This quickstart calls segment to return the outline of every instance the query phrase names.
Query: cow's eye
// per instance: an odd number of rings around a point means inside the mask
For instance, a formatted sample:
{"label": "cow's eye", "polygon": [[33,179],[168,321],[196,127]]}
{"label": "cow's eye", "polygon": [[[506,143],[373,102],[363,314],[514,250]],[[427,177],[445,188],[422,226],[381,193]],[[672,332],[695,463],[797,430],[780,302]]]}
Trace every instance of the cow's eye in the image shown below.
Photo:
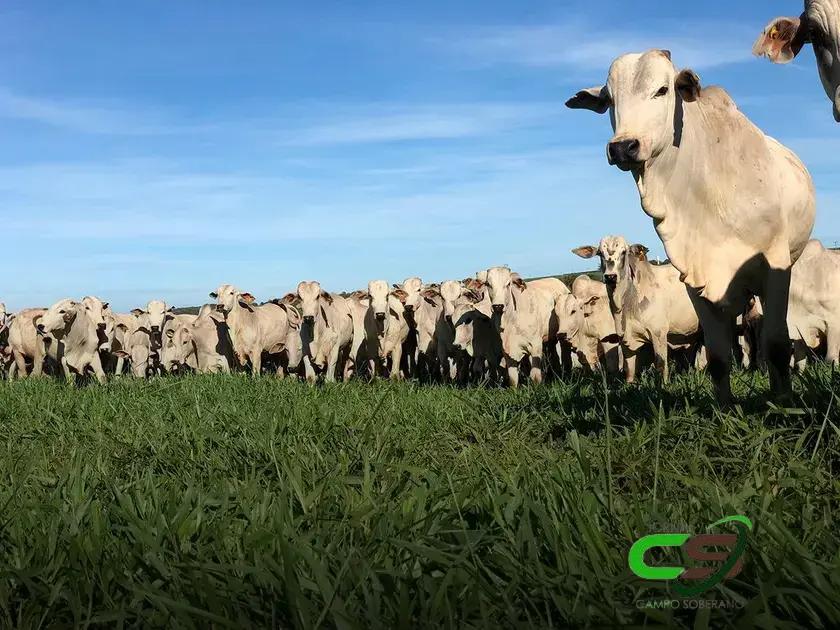
{"label": "cow's eye", "polygon": [[661,97],[667,95],[668,91],[668,86],[666,85],[667,86],[662,86],[656,93],[653,98],[656,98]]}
{"label": "cow's eye", "polygon": [[576,314],[577,310],[576,312],[576,309],[572,310],[571,313],[572,315]]}

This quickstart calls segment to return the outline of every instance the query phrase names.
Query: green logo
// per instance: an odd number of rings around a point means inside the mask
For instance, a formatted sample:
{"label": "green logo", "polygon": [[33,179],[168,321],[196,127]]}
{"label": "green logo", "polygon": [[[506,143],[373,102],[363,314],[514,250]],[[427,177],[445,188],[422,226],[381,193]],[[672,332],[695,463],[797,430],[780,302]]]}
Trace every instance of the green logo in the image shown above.
{"label": "green logo", "polygon": [[[736,528],[738,534],[701,534],[693,536],[680,533],[662,533],[645,536],[636,541],[631,548],[628,555],[629,568],[639,577],[648,580],[681,580],[674,583],[673,588],[682,597],[692,597],[705,592],[725,579],[733,578],[739,574],[743,566],[743,555],[746,548],[748,534],[753,528],[752,522],[746,516],[734,515],[723,518],[708,526],[707,530],[729,523]],[[650,549],[673,547],[682,549],[689,558],[697,562],[705,563],[714,562],[718,563],[718,567],[704,565],[691,567],[651,565],[646,562],[645,555]],[[717,548],[727,548],[725,552],[714,550]]]}

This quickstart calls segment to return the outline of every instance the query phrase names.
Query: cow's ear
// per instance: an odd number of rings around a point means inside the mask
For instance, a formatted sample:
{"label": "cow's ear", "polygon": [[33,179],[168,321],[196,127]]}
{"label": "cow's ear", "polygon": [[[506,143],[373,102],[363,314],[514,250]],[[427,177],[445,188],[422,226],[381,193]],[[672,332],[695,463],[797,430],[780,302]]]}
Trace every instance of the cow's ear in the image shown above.
{"label": "cow's ear", "polygon": [[582,246],[572,249],[571,252],[582,258],[589,259],[595,256],[598,251],[598,246],[586,245],[588,246]]}
{"label": "cow's ear", "polygon": [[401,286],[399,284],[395,283],[393,283],[392,286],[395,289],[401,289]]}
{"label": "cow's ear", "polygon": [[166,312],[169,313],[174,313],[174,307],[169,307]]}
{"label": "cow's ear", "polygon": [[696,101],[700,94],[701,89],[700,80],[697,74],[692,69],[684,69],[678,73],[675,79],[675,88],[680,95],[683,101],[688,102],[692,102]]}
{"label": "cow's ear", "polygon": [[512,280],[512,284],[518,288],[523,290],[527,288],[526,282],[517,274],[513,274]]}
{"label": "cow's ear", "polygon": [[210,297],[213,299],[217,299],[218,297],[218,293],[214,291],[209,293],[209,297]]}
{"label": "cow's ear", "polygon": [[575,109],[587,109],[596,113],[601,114],[605,113],[611,105],[611,100],[605,85],[582,90],[578,92],[565,103],[568,108]]}
{"label": "cow's ear", "polygon": [[441,293],[437,289],[433,288],[426,288],[422,293],[422,297],[429,299],[439,297]]}
{"label": "cow's ear", "polygon": [[244,302],[247,304],[251,304],[256,301],[255,300],[254,296],[252,294],[245,292],[247,293],[242,293],[239,295],[239,299],[240,303]]}
{"label": "cow's ear", "polygon": [[333,304],[333,298],[331,294],[325,291],[321,291],[321,297],[326,300],[326,301],[329,305]]}
{"label": "cow's ear", "polygon": [[607,343],[620,343],[622,339],[620,335],[613,333],[602,338],[600,342]]}
{"label": "cow's ear", "polygon": [[629,250],[632,255],[636,258],[641,261],[646,261],[649,250],[646,246],[639,244],[635,244],[630,246]]}
{"label": "cow's ear", "polygon": [[113,351],[114,356],[115,356],[119,358],[128,359],[130,358],[130,354],[122,350],[115,350],[117,351]]}
{"label": "cow's ear", "polygon": [[166,336],[170,339],[171,339],[174,337],[175,331],[176,330],[169,328],[166,332]]}
{"label": "cow's ear", "polygon": [[151,333],[149,329],[144,326],[141,326],[137,328],[137,332],[141,332],[147,335],[151,336]]}
{"label": "cow's ear", "polygon": [[395,290],[390,294],[397,298],[400,302],[404,303],[408,296],[407,292],[399,288]]}
{"label": "cow's ear", "polygon": [[596,303],[600,300],[600,296],[595,295],[589,298],[584,304],[590,306],[594,305]]}
{"label": "cow's ear", "polygon": [[142,309],[135,308],[130,312],[133,316],[138,317],[139,317],[145,313]]}
{"label": "cow's ear", "polygon": [[807,19],[791,17],[778,17],[771,21],[765,28],[754,43],[752,51],[756,56],[764,56],[774,63],[779,64],[786,64],[793,60],[803,47],[809,40],[807,24]]}
{"label": "cow's ear", "polygon": [[253,301],[253,296],[251,300],[244,299],[244,296],[240,296],[240,298],[238,301],[239,306],[249,311],[253,312],[253,309],[251,305]]}
{"label": "cow's ear", "polygon": [[108,309],[109,307],[109,302],[104,302],[102,305],[103,310]]}

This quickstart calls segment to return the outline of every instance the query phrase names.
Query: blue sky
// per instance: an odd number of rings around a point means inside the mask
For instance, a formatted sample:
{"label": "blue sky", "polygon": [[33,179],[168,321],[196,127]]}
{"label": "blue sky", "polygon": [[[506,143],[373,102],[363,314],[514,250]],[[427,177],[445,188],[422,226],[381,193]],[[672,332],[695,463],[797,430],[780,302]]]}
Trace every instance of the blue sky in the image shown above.
{"label": "blue sky", "polygon": [[695,68],[704,83],[724,85],[755,123],[796,150],[812,172],[819,192],[816,236],[831,244],[840,239],[840,133],[818,79],[811,50],[784,68],[751,57],[751,44],[770,17],[799,13],[801,1],[693,2],[352,2],[280,3],[186,1],[122,3],[7,2],[0,4],[0,227],[4,258],[0,297],[11,308],[49,304],[65,296],[101,295],[123,310],[158,296],[178,305],[201,303],[218,284],[232,282],[264,299],[283,294],[302,279],[317,279],[330,290],[354,289],[379,276],[395,282],[415,273],[428,281],[463,277],[488,266],[506,263],[527,276],[589,268],[568,249],[616,232],[663,252],[649,220],[641,211],[632,177],[607,165],[603,151],[610,134],[608,118],[565,109],[563,102],[579,88],[603,83],[610,60],[621,53],[656,47],[671,48],[676,65]]}

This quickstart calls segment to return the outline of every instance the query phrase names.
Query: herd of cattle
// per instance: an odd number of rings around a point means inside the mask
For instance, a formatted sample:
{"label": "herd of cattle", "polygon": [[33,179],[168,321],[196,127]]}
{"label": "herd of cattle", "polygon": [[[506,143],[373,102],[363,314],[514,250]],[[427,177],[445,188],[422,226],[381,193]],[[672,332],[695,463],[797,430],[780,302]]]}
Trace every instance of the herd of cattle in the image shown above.
{"label": "herd of cattle", "polygon": [[[571,367],[575,356],[584,366],[624,371],[628,381],[636,377],[641,349],[651,347],[656,366],[667,380],[669,350],[704,350],[697,359],[707,365],[720,402],[729,402],[733,347],[746,346],[745,356],[766,362],[774,394],[789,395],[791,355],[799,364],[821,343],[832,362],[840,355],[840,256],[810,239],[816,212],[814,185],[807,169],[793,152],[755,127],[721,87],[703,88],[695,71],[675,68],[669,51],[656,49],[619,56],[611,65],[605,85],[579,91],[565,105],[609,115],[614,134],[605,148],[608,163],[633,174],[644,212],[652,218],[670,262],[660,266],[647,261],[645,248],[614,236],[575,250],[581,257],[600,257],[603,284],[580,276],[570,290],[555,278],[526,282],[505,267],[492,268],[465,281],[426,285],[414,277],[392,289],[383,281],[371,282],[366,290],[344,295],[326,293],[317,282],[301,282],[296,293],[257,306],[252,295],[226,284],[212,294],[218,303],[204,306],[198,316],[175,315],[160,301],[128,314],[113,314],[100,299],[64,300],[47,309],[25,309],[11,318],[0,312],[2,367],[12,378],[46,371],[82,374],[91,370],[101,382],[109,371],[120,374],[128,364],[135,376],[191,368],[202,372],[249,368],[255,375],[264,369],[332,380],[358,374],[463,380],[487,375],[517,384],[523,371],[534,381]],[[775,63],[789,63],[807,43],[814,49],[820,78],[840,123],[840,0],[807,0],[801,17],[771,20],[752,49]]]}
{"label": "herd of cattle", "polygon": [[[606,237],[596,246],[582,246],[572,251],[584,258],[600,257],[603,282],[581,274],[569,288],[556,277],[525,281],[506,267],[494,267],[465,280],[426,284],[416,277],[392,287],[383,280],[371,281],[366,289],[347,294],[327,293],[318,282],[301,282],[295,293],[258,305],[251,294],[225,284],[210,294],[217,302],[202,306],[197,315],[176,313],[161,300],[126,314],[112,312],[108,304],[91,295],[79,301],[64,299],[47,309],[27,309],[10,316],[0,303],[0,367],[12,378],[62,372],[70,378],[90,372],[103,382],[108,374],[130,373],[139,377],[163,373],[252,371],[331,381],[359,376],[446,382],[505,381],[516,387],[522,375],[537,383],[576,367],[617,373],[623,368],[627,381],[635,380],[640,361],[650,357],[667,382],[670,352],[680,351],[690,364],[703,365],[702,329],[690,290],[672,264],[649,262],[644,245],[629,245],[623,237]],[[793,267],[788,324],[797,362],[802,363],[822,350],[835,362],[840,356],[840,252],[827,250],[813,240]],[[757,343],[763,318],[760,301],[753,298],[740,318],[732,348],[747,367],[761,361]]]}

